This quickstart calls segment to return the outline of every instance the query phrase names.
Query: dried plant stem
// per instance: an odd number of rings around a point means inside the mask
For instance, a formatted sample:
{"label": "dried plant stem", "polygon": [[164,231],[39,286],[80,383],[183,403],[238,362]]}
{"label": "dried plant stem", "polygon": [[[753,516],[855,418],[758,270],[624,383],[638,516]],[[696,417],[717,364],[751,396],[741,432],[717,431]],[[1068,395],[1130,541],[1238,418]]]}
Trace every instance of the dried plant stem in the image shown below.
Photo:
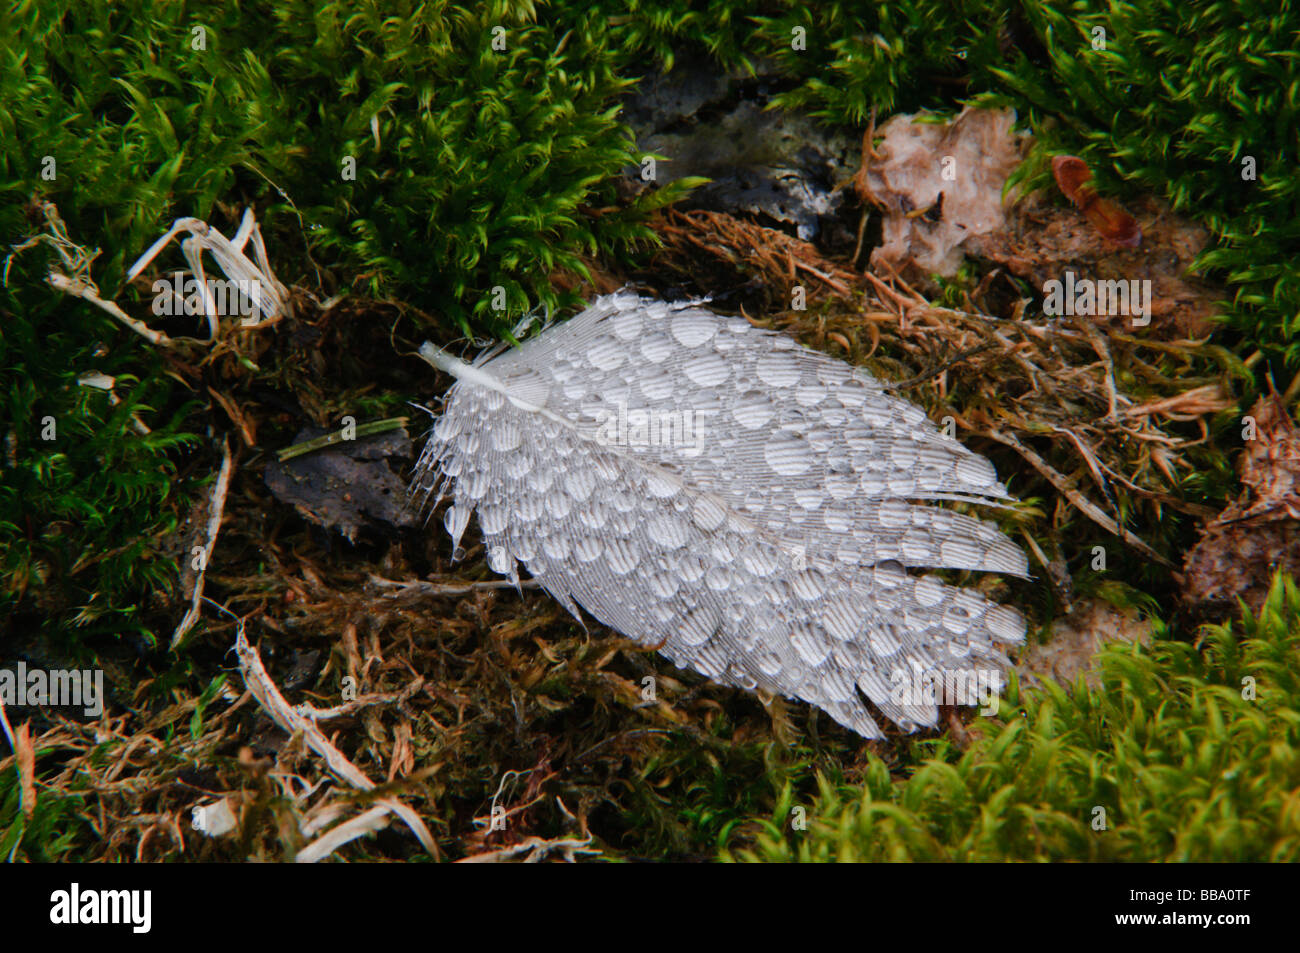
{"label": "dried plant stem", "polygon": [[1049,465],[1045,460],[1013,436],[993,430],[984,430],[983,435],[1014,449],[1060,492],[1093,521],[1152,559],[1169,568],[1175,568],[1172,563],[1131,532],[1123,528],[1112,518],[1080,493],[1071,483],[1069,479]]}
{"label": "dried plant stem", "polygon": [[202,551],[190,607],[174,632],[170,644],[172,651],[177,648],[198,619],[203,595],[205,573],[211,557],[220,528],[233,467],[233,459],[228,440],[224,438],[222,463],[211,491],[205,544]]}
{"label": "dried plant stem", "polygon": [[[355,439],[400,429],[406,425],[409,419],[406,415],[360,424],[354,428],[340,430],[280,450],[277,454],[278,460],[282,462],[331,446]],[[343,436],[349,432],[353,433],[352,437]]]}
{"label": "dried plant stem", "polygon": [[[317,725],[315,711],[310,705],[290,706],[270,677],[256,649],[248,642],[242,621],[238,627],[235,648],[245,685],[276,724],[291,734],[301,734],[309,747],[322,757],[332,773],[358,790],[371,791],[377,786],[325,737]],[[338,846],[374,829],[375,818],[367,816],[376,812],[396,814],[412,831],[430,854],[437,859],[439,852],[431,832],[412,808],[392,796],[378,799],[373,810],[353,820],[350,827],[336,828],[299,854],[298,860],[312,861],[321,859]]]}
{"label": "dried plant stem", "polygon": [[129,316],[113,301],[107,301],[99,297],[97,290],[83,281],[72,278],[53,270],[46,279],[55,289],[72,296],[81,298],[105,311],[129,328],[155,345],[166,347],[173,347],[173,340],[164,333],[156,331],[136,319]]}

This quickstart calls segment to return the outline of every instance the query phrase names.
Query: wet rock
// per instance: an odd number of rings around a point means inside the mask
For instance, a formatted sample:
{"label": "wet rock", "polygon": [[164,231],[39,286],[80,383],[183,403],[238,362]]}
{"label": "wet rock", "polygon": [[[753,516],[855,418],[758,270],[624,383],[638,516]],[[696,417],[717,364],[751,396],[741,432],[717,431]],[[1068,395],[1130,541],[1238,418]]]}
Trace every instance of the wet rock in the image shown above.
{"label": "wet rock", "polygon": [[846,197],[835,188],[857,169],[858,139],[850,132],[826,128],[807,117],[765,108],[777,88],[775,79],[738,73],[721,76],[710,63],[681,63],[666,75],[649,75],[625,102],[625,116],[635,132],[639,150],[668,157],[656,163],[654,181],[643,184],[640,169],[627,172],[634,184],[662,186],[685,176],[706,176],[714,181],[696,190],[680,207],[760,216],[789,227],[799,238],[844,244],[852,240],[857,211],[844,215]]}
{"label": "wet rock", "polygon": [[[308,520],[329,529],[336,529],[352,543],[363,525],[379,523],[394,527],[417,526],[416,514],[406,506],[406,487],[386,462],[391,457],[406,461],[411,457],[411,439],[402,429],[346,442],[282,462],[268,464],[265,476],[266,485],[277,499],[292,506]],[[295,443],[311,440],[328,432],[317,428],[306,428],[297,435]]]}
{"label": "wet rock", "polygon": [[1103,600],[1092,599],[1078,601],[1069,615],[1054,621],[1047,642],[1028,647],[1016,667],[1030,684],[1048,677],[1068,687],[1082,674],[1089,685],[1098,686],[1094,658],[1104,643],[1116,641],[1150,643],[1152,624],[1133,609],[1122,610]]}

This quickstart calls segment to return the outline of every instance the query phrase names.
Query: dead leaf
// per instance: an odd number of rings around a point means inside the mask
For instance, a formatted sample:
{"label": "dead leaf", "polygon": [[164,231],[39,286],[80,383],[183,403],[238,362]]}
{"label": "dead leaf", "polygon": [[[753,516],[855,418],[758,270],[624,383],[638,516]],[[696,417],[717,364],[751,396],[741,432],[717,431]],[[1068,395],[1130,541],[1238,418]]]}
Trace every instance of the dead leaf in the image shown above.
{"label": "dead leaf", "polygon": [[963,244],[969,239],[1002,228],[1006,217],[1002,190],[1008,176],[1021,161],[1021,139],[1013,134],[1014,110],[966,109],[950,124],[917,122],[914,115],[896,115],[878,130],[885,138],[878,151],[884,158],[871,162],[866,177],[869,192],[886,209],[882,245],[871,254],[873,267],[891,266],[894,271],[914,270],[923,278],[933,274],[953,276],[964,259]]}
{"label": "dead leaf", "polygon": [[1273,575],[1278,569],[1300,575],[1300,433],[1281,399],[1275,393],[1259,398],[1246,419],[1247,442],[1239,460],[1239,474],[1246,491],[1206,527],[1201,538],[1186,559],[1181,579],[1185,605],[1200,614],[1216,615],[1235,610],[1236,600],[1243,599],[1254,612],[1262,605]]}

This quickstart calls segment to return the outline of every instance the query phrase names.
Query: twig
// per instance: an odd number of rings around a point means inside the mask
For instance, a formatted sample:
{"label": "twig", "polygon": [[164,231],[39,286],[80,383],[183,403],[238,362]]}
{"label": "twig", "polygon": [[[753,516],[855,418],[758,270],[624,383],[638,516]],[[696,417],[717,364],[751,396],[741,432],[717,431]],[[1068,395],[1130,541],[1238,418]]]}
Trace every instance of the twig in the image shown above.
{"label": "twig", "polygon": [[1118,396],[1114,378],[1115,370],[1110,348],[1092,320],[1084,317],[1074,323],[1083,330],[1098,357],[1103,361],[1106,370],[1104,381],[1107,390],[1108,408],[1106,419],[1113,420],[1117,417]]}
{"label": "twig", "polygon": [[[331,772],[358,790],[371,792],[377,786],[337,748],[327,739],[316,724],[314,713],[310,706],[293,707],[285,699],[267,672],[256,649],[248,642],[242,620],[238,626],[235,647],[241,672],[247,687],[275,723],[290,734],[301,733],[309,747],[322,757]],[[423,846],[435,858],[439,857],[438,849],[430,831],[414,810],[393,796],[377,800],[375,809],[396,814],[412,831]],[[346,838],[343,842],[359,835],[362,831]]]}
{"label": "twig", "polygon": [[517,585],[509,580],[497,580],[463,583],[437,583],[417,580],[406,582],[385,579],[371,574],[368,582],[381,589],[395,589],[400,591],[386,594],[385,598],[397,598],[404,595],[417,594],[439,597],[461,597],[477,591],[490,591],[521,588],[539,588],[537,581],[530,579],[521,579]]}
{"label": "twig", "polygon": [[3,698],[0,698],[0,724],[14,754],[17,775],[19,780],[19,797],[20,809],[24,817],[28,819],[32,817],[36,803],[35,780],[35,750],[29,737],[29,725],[26,721],[20,725],[17,730],[13,729],[7,717]]}
{"label": "twig", "polygon": [[327,857],[348,842],[387,827],[389,823],[390,808],[381,804],[351,819],[339,824],[299,851],[294,859],[296,863],[315,863]]}
{"label": "twig", "polygon": [[365,694],[343,704],[325,709],[312,707],[310,714],[317,723],[324,721],[349,715],[364,708],[402,702],[408,699],[424,687],[424,678],[419,677],[399,691]]}
{"label": "twig", "polygon": [[929,369],[911,378],[902,381],[890,382],[884,385],[884,389],[892,391],[904,389],[922,383],[935,377],[975,355],[991,349],[993,345],[988,343],[979,344],[964,350],[951,358],[946,357],[949,346],[948,341],[942,341],[945,352],[936,364]]}
{"label": "twig", "polygon": [[846,285],[832,277],[813,267],[799,260],[794,260],[795,267],[809,273],[818,278],[834,290],[843,295],[847,295],[851,294],[851,289]]}
{"label": "twig", "polygon": [[1070,483],[1069,479],[1050,466],[1044,459],[1022,444],[1013,436],[990,429],[983,431],[983,435],[1014,449],[1060,492],[1087,516],[1107,530],[1155,561],[1168,568],[1176,568],[1172,562],[1160,554],[1135,535],[1122,527],[1107,514],[1085,497]]}
{"label": "twig", "polygon": [[905,315],[909,308],[913,307],[915,303],[904,298],[870,271],[864,271],[863,275],[882,297],[890,299],[900,310],[900,315]]}
{"label": "twig", "polygon": [[593,838],[589,835],[585,838],[563,838],[548,840],[533,836],[513,845],[463,858],[456,863],[498,863],[510,860],[522,854],[527,854],[524,863],[535,863],[542,860],[551,853],[559,851],[564,854],[566,860],[572,862],[574,853],[599,854],[599,850],[590,847]]}
{"label": "twig", "polygon": [[[251,208],[246,208],[235,235],[229,239],[202,220],[191,217],[177,218],[169,230],[142,254],[127,272],[127,282],[133,281],[170,241],[186,231],[191,236],[181,241],[182,252],[196,281],[209,326],[211,342],[219,338],[220,326],[216,304],[209,289],[202,261],[204,249],[211,254],[224,274],[239,285],[243,294],[252,302],[257,312],[268,318],[255,325],[259,327],[273,325],[275,319],[291,310],[289,292],[275,277],[270,265],[265,245]],[[256,264],[243,253],[251,238]]]}
{"label": "twig", "polygon": [[223,460],[211,492],[206,533],[206,543],[203,549],[189,609],[174,632],[170,644],[170,649],[175,650],[198,619],[203,593],[205,574],[219,532],[224,510],[224,505],[231,477],[233,460],[228,438],[223,438]]}
{"label": "twig", "polygon": [[47,277],[47,282],[56,289],[72,296],[81,298],[105,311],[129,328],[156,345],[164,347],[173,347],[173,340],[164,333],[153,330],[143,323],[127,315],[115,302],[102,299],[97,293],[97,289],[83,280],[71,278],[57,271],[51,271]]}
{"label": "twig", "polygon": [[[308,453],[345,442],[344,430],[340,430],[283,449],[277,452],[278,461],[283,462]],[[351,428],[352,437],[346,438],[346,442],[356,439],[400,429],[406,426],[409,419],[406,415],[364,423]]]}

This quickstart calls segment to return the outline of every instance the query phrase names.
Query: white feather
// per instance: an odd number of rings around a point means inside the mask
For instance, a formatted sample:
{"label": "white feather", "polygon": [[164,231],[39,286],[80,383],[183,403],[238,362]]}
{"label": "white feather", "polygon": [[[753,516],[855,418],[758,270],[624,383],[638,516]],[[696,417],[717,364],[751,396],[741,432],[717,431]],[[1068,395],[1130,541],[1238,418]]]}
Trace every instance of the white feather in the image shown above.
{"label": "white feather", "polygon": [[485,352],[471,366],[425,344],[426,360],[458,377],[419,461],[411,492],[434,505],[450,494],[445,520],[457,553],[470,517],[476,511],[492,569],[515,580],[519,563],[577,618],[579,605],[604,624],[723,684],[781,693],[812,703],[867,738],[881,735],[858,690],[889,718],[907,730],[937,722],[936,705],[912,689],[930,672],[998,680],[1007,662],[997,645],[1023,642],[1025,627],[1020,614],[911,568],[957,568],[1026,575],[1025,554],[989,523],[923,502],[956,499],[996,504],[1009,500],[990,463],[940,432],[918,407],[887,393],[867,372],[801,346],[790,338],[692,305],[675,306],[622,293],[601,298],[578,316],[510,350]]}

